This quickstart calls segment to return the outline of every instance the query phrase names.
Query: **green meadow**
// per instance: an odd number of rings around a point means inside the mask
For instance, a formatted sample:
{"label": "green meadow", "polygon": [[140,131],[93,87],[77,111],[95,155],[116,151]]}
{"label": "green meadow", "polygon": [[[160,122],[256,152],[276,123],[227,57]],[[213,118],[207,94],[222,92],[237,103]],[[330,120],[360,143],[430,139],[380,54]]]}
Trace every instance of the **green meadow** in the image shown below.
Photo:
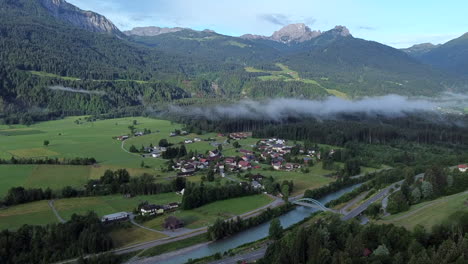
{"label": "green meadow", "polygon": [[39,202],[34,202],[15,206],[4,209],[0,209],[0,230],[7,229],[16,229],[26,224],[31,225],[45,225],[51,223],[57,223],[58,221],[52,210],[50,208],[47,201],[37,201]]}
{"label": "green meadow", "polygon": [[[80,117],[70,117],[65,119],[38,123],[28,127],[19,125],[11,126],[0,125],[0,158],[9,158],[13,156],[22,157],[56,157],[63,158],[86,157],[95,157],[101,165],[114,165],[132,168],[138,168],[142,159],[140,156],[127,153],[121,149],[121,142],[112,138],[121,135],[129,134],[130,130],[128,128],[133,122],[133,120],[137,120],[136,130],[150,129],[155,133],[164,135],[160,137],[168,137],[169,133],[175,129],[180,129],[180,125],[174,124],[168,121],[139,117],[113,119],[90,122],[84,122],[77,124],[74,122]],[[159,166],[164,162],[156,159],[145,159],[145,164],[153,166]],[[46,147],[43,144],[44,140],[50,140],[50,145]]]}
{"label": "green meadow", "polygon": [[[63,187],[70,186],[77,188],[82,188],[91,179],[97,179],[101,177],[107,169],[114,170],[126,167],[114,165],[79,166],[63,165],[0,165],[0,197],[3,197],[11,187],[40,188],[50,188],[53,190],[61,190]],[[127,168],[131,176],[140,176],[144,173],[149,173],[154,174],[155,170],[153,169],[141,168]]]}
{"label": "green meadow", "polygon": [[70,219],[73,214],[78,214],[83,215],[90,211],[94,211],[99,216],[101,216],[118,212],[130,212],[141,203],[146,201],[152,204],[165,204],[173,202],[181,202],[181,196],[174,193],[162,193],[164,194],[138,196],[131,198],[126,198],[122,195],[116,195],[92,197],[84,197],[55,200],[55,206],[61,217],[67,220]]}
{"label": "green meadow", "polygon": [[173,215],[184,221],[187,228],[198,228],[210,225],[218,218],[227,219],[251,211],[268,204],[274,200],[265,194],[259,194],[258,195],[248,196],[214,202],[191,210],[178,210],[168,215],[157,217],[144,223],[144,226],[158,230],[163,230],[164,219],[169,215]]}
{"label": "green meadow", "polygon": [[385,217],[379,222],[383,223],[399,225],[411,230],[417,225],[423,225],[428,231],[433,226],[447,221],[450,216],[458,211],[468,211],[468,191],[463,193],[455,194],[450,196],[442,197],[432,201],[425,202],[411,206],[408,211]]}

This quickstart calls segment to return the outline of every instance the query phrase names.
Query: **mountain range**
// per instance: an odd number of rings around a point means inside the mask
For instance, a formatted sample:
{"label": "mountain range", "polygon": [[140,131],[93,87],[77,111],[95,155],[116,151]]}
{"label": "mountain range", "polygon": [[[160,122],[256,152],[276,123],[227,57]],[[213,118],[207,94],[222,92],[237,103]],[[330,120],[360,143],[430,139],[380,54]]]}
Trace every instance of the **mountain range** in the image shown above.
{"label": "mountain range", "polygon": [[[288,25],[268,36],[247,34],[240,37],[226,36],[210,30],[197,31],[187,28],[172,28],[144,27],[122,32],[109,20],[102,15],[89,11],[84,11],[62,0],[0,0],[0,110],[4,117],[14,117],[12,122],[41,113],[70,114],[98,114],[159,106],[168,102],[179,104],[195,104],[253,98],[285,97],[318,98],[332,95],[350,98],[397,93],[395,94],[433,96],[446,91],[465,91],[468,73],[468,36],[466,35],[442,45],[424,44],[400,50],[372,41],[355,38],[345,26],[339,26],[327,31],[312,30],[304,24],[294,24]],[[87,94],[71,92],[76,89],[100,92]],[[73,89],[49,89],[58,85]]]}

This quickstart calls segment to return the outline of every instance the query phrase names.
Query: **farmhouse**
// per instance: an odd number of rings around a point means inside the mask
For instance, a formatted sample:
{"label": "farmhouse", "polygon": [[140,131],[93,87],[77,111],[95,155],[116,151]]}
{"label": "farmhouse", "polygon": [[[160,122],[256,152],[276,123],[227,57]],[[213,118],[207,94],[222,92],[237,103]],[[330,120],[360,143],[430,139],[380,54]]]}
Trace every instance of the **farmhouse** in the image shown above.
{"label": "farmhouse", "polygon": [[184,144],[190,144],[194,142],[190,139],[186,139],[185,141],[184,139]]}
{"label": "farmhouse", "polygon": [[133,135],[136,137],[145,135],[144,134],[144,133],[140,131],[138,132],[137,132]]}
{"label": "farmhouse", "polygon": [[464,172],[468,171],[468,165],[464,164],[460,164],[462,165],[458,165],[458,168],[460,172]]}
{"label": "farmhouse", "polygon": [[225,164],[228,165],[236,165],[236,162],[234,158],[226,158],[225,160]]}
{"label": "farmhouse", "polygon": [[106,223],[114,222],[119,221],[124,221],[129,219],[129,214],[125,212],[118,212],[120,213],[108,214],[110,215],[105,215],[101,218],[101,222]]}
{"label": "farmhouse", "polygon": [[275,162],[273,163],[272,164],[272,165],[275,171],[276,170],[280,170],[282,166],[282,163],[280,162]]}
{"label": "farmhouse", "polygon": [[122,141],[123,141],[129,138],[129,136],[125,135],[121,136],[119,136],[118,135],[117,140]]}
{"label": "farmhouse", "polygon": [[214,149],[216,150],[209,151],[209,157],[212,158],[216,158],[221,156],[221,154],[219,150],[218,149]]}
{"label": "farmhouse", "polygon": [[171,230],[181,228],[184,226],[184,222],[181,220],[180,220],[174,216],[169,216],[169,217],[165,219],[164,226],[165,229],[169,229]]}
{"label": "farmhouse", "polygon": [[240,149],[239,152],[244,154],[247,155],[252,155],[253,153],[253,152],[248,150],[242,149]]}
{"label": "farmhouse", "polygon": [[162,214],[164,213],[164,209],[163,206],[157,205],[151,204],[153,205],[145,205],[141,207],[140,211],[142,215],[151,215]]}
{"label": "farmhouse", "polygon": [[242,161],[244,160],[240,161],[239,160],[239,165],[238,165],[240,169],[245,170],[252,168],[251,167],[251,163],[247,161]]}
{"label": "farmhouse", "polygon": [[260,183],[256,181],[252,181],[251,184],[251,186],[255,189],[259,189],[263,187]]}

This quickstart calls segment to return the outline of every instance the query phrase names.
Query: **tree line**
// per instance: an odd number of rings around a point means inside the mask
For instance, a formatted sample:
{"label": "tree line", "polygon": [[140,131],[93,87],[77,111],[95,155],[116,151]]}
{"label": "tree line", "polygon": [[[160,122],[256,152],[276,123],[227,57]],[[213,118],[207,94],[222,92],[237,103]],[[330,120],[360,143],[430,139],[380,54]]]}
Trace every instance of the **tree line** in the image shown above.
{"label": "tree line", "polygon": [[266,222],[272,219],[280,216],[284,214],[294,208],[293,204],[287,203],[283,205],[272,209],[268,208],[259,215],[245,219],[239,217],[225,221],[222,219],[218,218],[213,225],[209,226],[207,235],[209,239],[213,240],[219,240],[228,236],[230,236],[242,231],[261,224]]}
{"label": "tree line", "polygon": [[313,224],[306,227],[302,226],[283,235],[269,246],[263,259],[258,262],[264,264],[276,264],[288,263],[292,264],[313,263],[363,263],[396,264],[421,264],[468,263],[468,239],[466,235],[468,231],[468,212],[461,212],[450,217],[451,221],[444,224],[436,225],[430,233],[421,226],[417,226],[413,231],[409,231],[404,228],[391,225],[379,225],[371,223],[367,225],[361,225],[356,221],[341,221],[337,215],[326,216],[316,219]]}
{"label": "tree line", "polygon": [[82,255],[93,254],[109,250],[113,248],[113,243],[111,238],[108,233],[109,229],[105,227],[95,213],[91,212],[84,216],[72,215],[71,220],[65,223],[51,224],[44,226],[35,226],[25,225],[21,227],[16,231],[4,230],[0,233],[0,263],[52,263],[63,260],[77,257]]}
{"label": "tree line", "polygon": [[393,193],[389,198],[387,211],[393,214],[408,210],[411,205],[417,204],[426,201],[432,200],[441,197],[465,191],[468,187],[468,173],[461,172],[457,169],[450,170],[439,166],[433,166],[426,170],[423,179],[414,180],[414,178],[406,177],[405,181],[402,185],[400,190]]}
{"label": "tree line", "polygon": [[36,164],[41,165],[45,164],[50,165],[93,165],[97,163],[96,159],[92,157],[90,158],[82,158],[78,157],[74,158],[60,158],[62,159],[56,158],[19,158],[13,157],[9,159],[0,159],[0,164]]}

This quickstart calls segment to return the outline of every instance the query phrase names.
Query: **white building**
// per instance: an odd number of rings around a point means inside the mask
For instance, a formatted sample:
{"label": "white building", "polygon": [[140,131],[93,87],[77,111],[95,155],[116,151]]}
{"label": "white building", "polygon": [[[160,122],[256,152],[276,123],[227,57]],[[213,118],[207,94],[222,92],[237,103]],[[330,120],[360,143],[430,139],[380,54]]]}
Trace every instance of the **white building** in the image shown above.
{"label": "white building", "polygon": [[101,219],[102,222],[109,222],[118,221],[127,220],[129,218],[129,214],[126,212],[118,212],[120,213],[116,213],[103,216]]}

